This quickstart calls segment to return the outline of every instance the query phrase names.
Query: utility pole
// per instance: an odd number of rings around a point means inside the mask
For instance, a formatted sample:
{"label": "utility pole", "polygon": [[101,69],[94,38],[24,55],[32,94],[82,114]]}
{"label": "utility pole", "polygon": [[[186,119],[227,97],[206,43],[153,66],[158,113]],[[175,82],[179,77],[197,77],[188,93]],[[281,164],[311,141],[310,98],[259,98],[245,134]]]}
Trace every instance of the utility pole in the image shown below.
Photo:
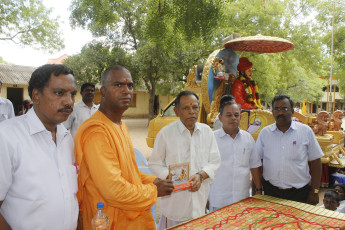
{"label": "utility pole", "polygon": [[334,36],[334,20],[335,4],[334,0],[332,2],[333,7],[332,14],[332,33],[331,50],[331,67],[330,71],[329,88],[329,104],[328,109],[331,114],[333,110],[332,90],[332,84],[333,66],[333,54]]}

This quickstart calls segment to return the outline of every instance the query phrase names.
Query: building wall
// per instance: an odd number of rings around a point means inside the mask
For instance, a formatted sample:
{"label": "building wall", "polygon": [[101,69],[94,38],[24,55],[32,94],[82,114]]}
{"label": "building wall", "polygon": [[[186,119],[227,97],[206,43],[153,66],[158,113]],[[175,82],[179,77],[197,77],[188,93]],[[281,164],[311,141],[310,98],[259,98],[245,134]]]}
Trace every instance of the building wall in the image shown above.
{"label": "building wall", "polygon": [[[148,117],[149,111],[149,93],[145,92],[135,92],[134,101],[131,106],[124,114],[125,117],[133,117],[144,118]],[[166,96],[159,95],[159,108],[158,112],[159,114],[160,110],[165,108],[174,98],[175,97],[170,95]],[[31,100],[28,93],[28,86],[26,85],[18,85],[14,88],[23,88],[23,94],[22,96],[23,100]],[[2,84],[0,96],[4,98],[7,98],[7,88],[10,87],[15,87],[12,85],[6,84]],[[95,104],[99,104],[101,96],[99,91],[96,91],[94,101]],[[75,98],[75,103],[76,103],[82,100],[81,94],[80,93],[80,89],[78,89],[78,92]]]}
{"label": "building wall", "polygon": [[[132,105],[124,114],[125,117],[140,117],[144,118],[148,117],[149,111],[149,93],[145,92],[135,92],[135,104],[132,103]],[[162,108],[163,110],[174,97],[169,95],[165,96],[159,95],[159,100],[158,98],[159,104],[159,108],[157,112],[159,113]]]}
{"label": "building wall", "polygon": [[149,102],[149,94],[145,92],[135,92],[134,95],[133,100],[131,107],[127,110],[125,112],[123,115],[123,116],[128,117],[147,117],[149,112],[148,108]]}

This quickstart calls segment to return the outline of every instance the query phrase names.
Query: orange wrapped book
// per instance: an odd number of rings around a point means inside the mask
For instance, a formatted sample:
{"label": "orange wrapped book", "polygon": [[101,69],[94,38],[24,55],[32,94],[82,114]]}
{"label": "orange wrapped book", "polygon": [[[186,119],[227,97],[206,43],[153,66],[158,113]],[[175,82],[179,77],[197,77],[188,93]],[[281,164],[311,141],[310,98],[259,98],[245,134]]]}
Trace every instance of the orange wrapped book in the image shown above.
{"label": "orange wrapped book", "polygon": [[189,163],[183,163],[179,164],[169,165],[169,178],[173,181],[174,187],[173,193],[174,192],[190,188],[192,187],[192,183],[190,182],[189,181]]}

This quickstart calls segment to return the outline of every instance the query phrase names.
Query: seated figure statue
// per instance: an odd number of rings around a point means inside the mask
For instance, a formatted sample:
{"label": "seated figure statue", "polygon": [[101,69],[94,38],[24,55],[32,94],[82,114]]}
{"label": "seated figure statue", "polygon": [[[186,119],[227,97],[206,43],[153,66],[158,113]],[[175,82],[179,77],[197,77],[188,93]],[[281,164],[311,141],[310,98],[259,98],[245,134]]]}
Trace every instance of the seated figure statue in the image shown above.
{"label": "seated figure statue", "polygon": [[253,65],[246,56],[239,59],[239,63],[237,69],[239,72],[239,77],[233,82],[231,93],[235,98],[236,103],[241,105],[241,108],[245,110],[262,109],[263,107],[260,100],[258,87],[255,82],[252,78],[253,68],[252,70]]}

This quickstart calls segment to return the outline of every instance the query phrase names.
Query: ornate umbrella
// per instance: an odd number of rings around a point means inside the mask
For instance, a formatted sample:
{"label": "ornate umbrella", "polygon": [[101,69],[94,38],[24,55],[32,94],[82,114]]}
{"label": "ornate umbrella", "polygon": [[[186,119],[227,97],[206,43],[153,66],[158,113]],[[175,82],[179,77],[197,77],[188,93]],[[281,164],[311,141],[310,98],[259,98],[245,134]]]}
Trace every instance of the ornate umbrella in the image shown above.
{"label": "ornate umbrella", "polygon": [[238,38],[231,40],[227,41],[224,45],[225,48],[230,47],[232,50],[237,51],[251,52],[260,53],[275,53],[287,51],[294,48],[294,44],[291,42],[285,39],[277,37],[265,36],[259,34],[255,36],[244,37]]}

